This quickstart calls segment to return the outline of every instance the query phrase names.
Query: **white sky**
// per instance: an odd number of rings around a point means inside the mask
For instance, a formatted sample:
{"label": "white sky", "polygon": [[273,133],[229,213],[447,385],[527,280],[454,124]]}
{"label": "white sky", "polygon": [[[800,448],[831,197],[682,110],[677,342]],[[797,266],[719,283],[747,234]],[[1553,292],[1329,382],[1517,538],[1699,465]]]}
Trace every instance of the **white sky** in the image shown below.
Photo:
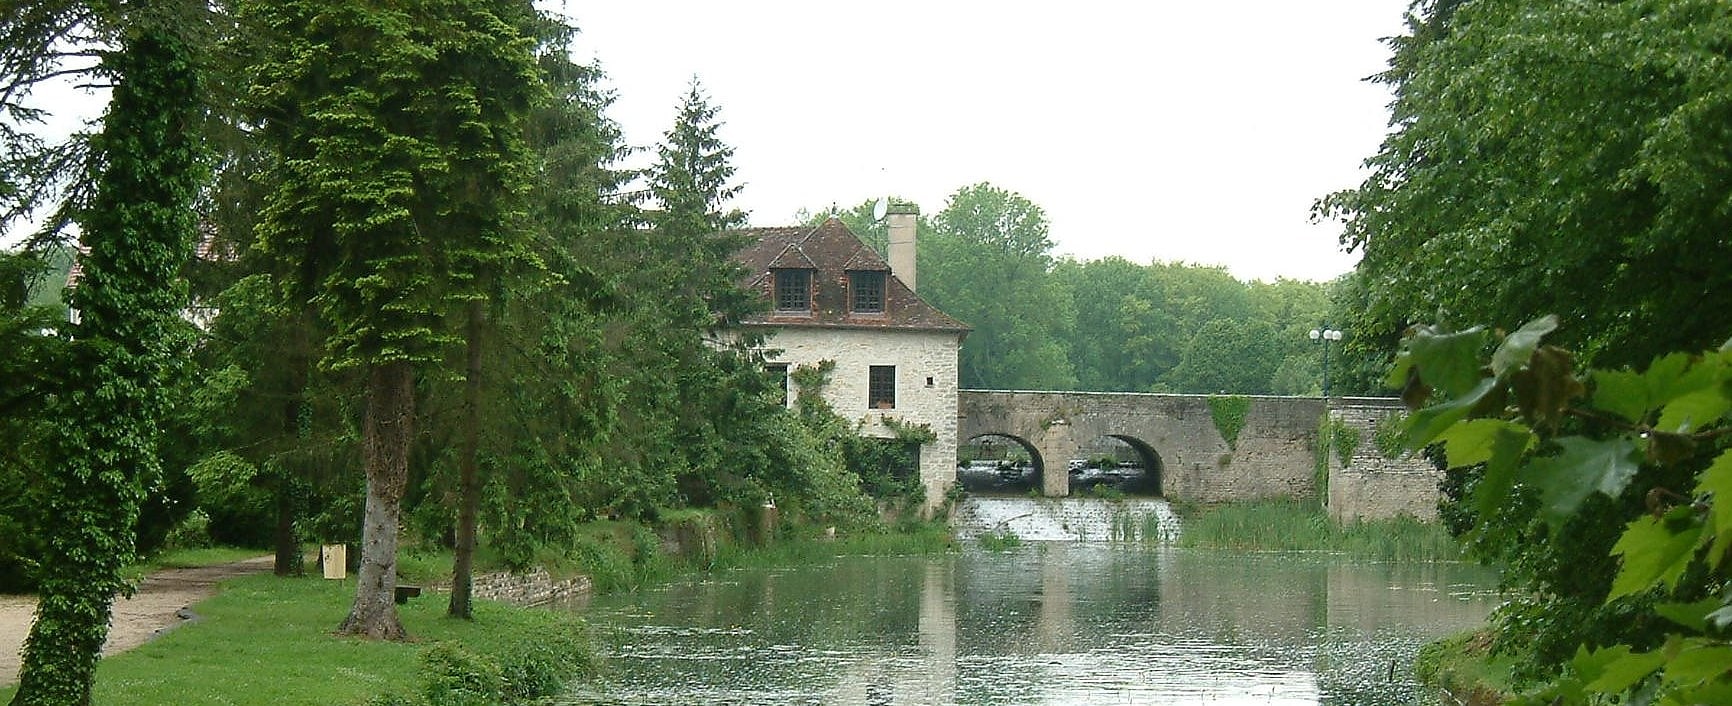
{"label": "white sky", "polygon": [[1217,2],[879,0],[871,3],[804,0],[552,2],[581,28],[579,56],[599,58],[619,99],[609,114],[621,124],[630,145],[658,143],[692,74],[698,74],[725,124],[720,136],[736,149],[737,180],[746,187],[736,202],[756,225],[790,225],[797,210],[852,205],[887,193],[914,200],[931,215],[956,188],[985,180],[1045,207],[1058,252],[1088,259],[1117,254],[1139,263],[1160,260],[1224,265],[1240,279],[1328,279],[1352,269],[1356,257],[1338,251],[1338,225],[1307,222],[1314,199],[1359,182],[1361,161],[1374,152],[1386,131],[1388,92],[1361,79],[1383,69],[1389,52],[1379,39],[1400,33],[1407,0],[1245,0]]}
{"label": "white sky", "polygon": [[[864,2],[809,0],[639,0],[623,2],[541,0],[580,26],[579,59],[598,58],[618,99],[608,114],[621,124],[628,144],[648,147],[660,141],[692,76],[698,74],[724,122],[720,136],[735,148],[736,181],[745,186],[735,205],[750,212],[753,225],[791,225],[797,212],[896,194],[935,214],[954,190],[982,180],[1018,193],[1045,208],[1058,253],[1088,259],[1117,254],[1139,263],[1161,260],[1225,266],[1240,279],[1328,279],[1350,270],[1357,257],[1338,251],[1336,223],[1308,223],[1313,200],[1361,180],[1360,162],[1375,150],[1386,131],[1388,92],[1361,79],[1383,69],[1389,52],[1380,39],[1400,33],[1408,0],[1245,0],[1214,2],[899,0]],[[0,235],[0,242],[20,238],[22,229]]]}

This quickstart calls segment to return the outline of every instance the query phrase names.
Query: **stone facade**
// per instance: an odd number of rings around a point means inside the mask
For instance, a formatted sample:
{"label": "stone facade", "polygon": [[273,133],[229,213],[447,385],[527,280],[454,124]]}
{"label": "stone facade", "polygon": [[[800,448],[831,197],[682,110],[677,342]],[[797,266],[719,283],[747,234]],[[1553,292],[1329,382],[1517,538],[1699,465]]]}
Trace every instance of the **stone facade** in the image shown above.
{"label": "stone facade", "polygon": [[1331,516],[1342,522],[1391,518],[1404,514],[1426,521],[1436,520],[1443,472],[1427,459],[1405,454],[1392,458],[1386,457],[1376,441],[1378,427],[1405,414],[1399,400],[1369,398],[1343,398],[1331,410],[1331,416],[1357,431],[1360,439],[1345,467],[1336,453],[1330,454],[1328,506]]}
{"label": "stone facade", "polygon": [[[836,365],[822,395],[842,417],[860,422],[862,434],[886,439],[897,436],[884,420],[928,427],[938,439],[919,448],[918,474],[925,489],[924,514],[938,508],[955,479],[958,351],[968,326],[930,305],[915,293],[915,226],[918,210],[908,203],[888,206],[892,266],[833,217],[816,226],[747,229],[739,232],[749,243],[738,256],[747,273],[746,287],[763,295],[770,303],[769,310],[742,322],[750,329],[764,333],[767,363],[786,365],[789,371],[830,361]],[[876,391],[870,381],[875,372],[881,376]]]}
{"label": "stone facade", "polygon": [[[789,365],[791,369],[828,360],[836,364],[822,395],[841,417],[860,422],[862,435],[893,439],[896,433],[883,423],[884,418],[929,427],[938,439],[919,448],[919,475],[926,490],[927,508],[936,507],[954,482],[957,451],[958,334],[938,331],[892,330],[788,327],[777,330],[765,344],[774,354],[769,361]],[[870,366],[895,366],[895,403],[893,409],[873,409],[867,404]]]}

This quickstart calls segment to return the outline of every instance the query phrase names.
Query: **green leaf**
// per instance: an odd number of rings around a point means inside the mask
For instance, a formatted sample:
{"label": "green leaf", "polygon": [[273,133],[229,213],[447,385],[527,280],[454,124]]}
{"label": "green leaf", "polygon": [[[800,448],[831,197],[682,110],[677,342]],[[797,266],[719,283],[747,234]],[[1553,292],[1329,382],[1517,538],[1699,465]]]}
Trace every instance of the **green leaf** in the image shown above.
{"label": "green leaf", "polygon": [[1611,497],[1619,495],[1639,469],[1639,457],[1636,444],[1626,436],[1607,440],[1595,440],[1578,437],[1566,437],[1556,440],[1562,451],[1555,455],[1533,459],[1526,468],[1531,482],[1542,491],[1541,515],[1554,529],[1560,527],[1589,494],[1596,491]]}
{"label": "green leaf", "polygon": [[1412,450],[1418,450],[1431,443],[1450,426],[1463,419],[1495,388],[1496,380],[1492,378],[1481,378],[1480,384],[1464,395],[1415,412],[1409,418],[1407,423],[1406,446]]}
{"label": "green leaf", "polygon": [[1548,314],[1527,323],[1506,338],[1492,356],[1491,367],[1494,375],[1502,378],[1508,371],[1521,368],[1526,365],[1546,334],[1553,332],[1558,328],[1559,319],[1556,315]]}
{"label": "green leaf", "polygon": [[[1658,669],[1667,661],[1664,652],[1632,653],[1630,646],[1621,644],[1593,653],[1593,667],[1597,667],[1597,676],[1586,685],[1587,690],[1600,693],[1611,694],[1622,693]],[[1584,663],[1579,657],[1575,664],[1580,668]]]}
{"label": "green leaf", "polygon": [[1709,527],[1714,539],[1709,556],[1710,562],[1716,569],[1722,564],[1732,546],[1732,450],[1723,453],[1705,470],[1699,474],[1699,481],[1694,493],[1697,497],[1708,497],[1710,505]]}
{"label": "green leaf", "polygon": [[1687,434],[1710,424],[1717,420],[1732,408],[1732,403],[1717,385],[1711,388],[1695,391],[1675,398],[1665,406],[1655,428],[1670,433]]}
{"label": "green leaf", "polygon": [[1655,613],[1681,626],[1697,632],[1704,632],[1707,628],[1708,616],[1723,606],[1720,599],[1712,597],[1691,603],[1666,603],[1655,605]]}
{"label": "green leaf", "polygon": [[1524,425],[1504,420],[1486,418],[1469,420],[1452,425],[1437,437],[1436,441],[1443,444],[1448,468],[1463,468],[1490,461],[1495,455],[1495,442],[1500,432],[1508,432],[1532,439],[1532,433]]}
{"label": "green leaf", "polygon": [[1515,483],[1520,460],[1536,439],[1532,433],[1519,425],[1511,424],[1494,430],[1490,452],[1483,475],[1475,490],[1474,505],[1481,519],[1492,517],[1500,506],[1505,503]]}
{"label": "green leaf", "polygon": [[1410,340],[1409,349],[1413,365],[1418,369],[1421,379],[1428,385],[1449,397],[1458,398],[1482,385],[1481,380],[1484,376],[1480,356],[1487,335],[1482,327],[1475,327],[1461,332],[1442,334],[1421,330]]}
{"label": "green leaf", "polygon": [[1614,414],[1632,423],[1640,423],[1651,410],[1647,385],[1642,375],[1628,370],[1614,371],[1596,371],[1593,376],[1595,386],[1592,402],[1594,408]]}
{"label": "green leaf", "polygon": [[1732,647],[1712,643],[1699,639],[1684,640],[1684,646],[1665,666],[1664,680],[1670,683],[1694,684],[1725,675],[1732,667]]}
{"label": "green leaf", "polygon": [[[1656,585],[1672,586],[1689,564],[1702,528],[1698,523],[1684,523],[1680,531],[1674,531],[1675,519],[1670,512],[1666,518],[1641,517],[1629,523],[1625,531],[1613,548],[1611,554],[1623,556],[1622,565],[1613,583],[1607,601],[1642,592]],[[1691,510],[1688,506],[1673,510],[1687,517]]]}

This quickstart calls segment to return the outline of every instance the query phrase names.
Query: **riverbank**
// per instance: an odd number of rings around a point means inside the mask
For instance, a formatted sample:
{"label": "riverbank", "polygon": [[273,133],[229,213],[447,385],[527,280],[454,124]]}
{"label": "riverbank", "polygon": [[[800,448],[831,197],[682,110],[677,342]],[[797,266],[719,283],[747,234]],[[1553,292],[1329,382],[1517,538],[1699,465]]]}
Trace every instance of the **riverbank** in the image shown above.
{"label": "riverbank", "polygon": [[[194,606],[197,618],[132,650],[103,659],[98,666],[95,703],[266,704],[277,706],[374,703],[401,706],[423,703],[422,698],[463,689],[480,704],[549,694],[592,666],[581,620],[567,614],[478,601],[474,622],[447,618],[443,596],[427,594],[402,606],[399,613],[414,641],[405,643],[366,641],[331,634],[354,598],[355,580],[331,581],[318,578],[280,578],[269,575],[248,575],[223,582],[217,595]],[[16,686],[0,687],[0,703],[10,698]]]}
{"label": "riverbank", "polygon": [[[106,657],[98,664],[96,703],[251,704],[364,704],[390,706],[430,703],[515,703],[551,694],[595,668],[582,620],[570,613],[477,600],[474,622],[446,618],[446,595],[431,591],[399,608],[411,643],[373,642],[331,635],[354,599],[355,579],[281,578],[269,575],[270,558],[261,556],[217,588],[213,579],[202,594],[176,603],[166,614],[193,603],[194,620],[172,619],[181,625],[127,652]],[[698,572],[731,568],[821,562],[842,555],[935,553],[955,548],[943,524],[908,525],[903,531],[842,536],[792,536],[763,545],[730,531],[714,516],[684,520],[684,527],[709,527],[702,543],[648,543],[644,526],[599,522],[572,553],[553,567],[560,577],[595,571],[601,592],[630,590]],[[400,562],[403,582],[428,584],[450,577],[450,554],[406,551]],[[0,678],[0,704],[9,700],[17,685]],[[18,637],[20,646],[29,623],[26,608]]]}
{"label": "riverbank", "polygon": [[1512,698],[1512,659],[1507,656],[1495,656],[1490,653],[1490,637],[1485,630],[1477,630],[1433,642],[1422,648],[1415,660],[1414,671],[1419,681],[1433,691],[1437,698],[1431,702],[1442,706],[1500,706]]}

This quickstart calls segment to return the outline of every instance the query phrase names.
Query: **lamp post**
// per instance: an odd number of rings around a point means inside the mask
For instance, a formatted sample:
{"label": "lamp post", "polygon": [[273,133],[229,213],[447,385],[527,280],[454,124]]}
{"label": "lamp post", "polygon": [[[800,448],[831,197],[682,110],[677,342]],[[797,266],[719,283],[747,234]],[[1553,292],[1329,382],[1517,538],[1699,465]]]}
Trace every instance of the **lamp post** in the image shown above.
{"label": "lamp post", "polygon": [[1322,346],[1322,396],[1326,401],[1329,396],[1329,353],[1330,343],[1342,340],[1343,332],[1339,330],[1330,328],[1325,323],[1321,328],[1309,330],[1308,336],[1311,341]]}

